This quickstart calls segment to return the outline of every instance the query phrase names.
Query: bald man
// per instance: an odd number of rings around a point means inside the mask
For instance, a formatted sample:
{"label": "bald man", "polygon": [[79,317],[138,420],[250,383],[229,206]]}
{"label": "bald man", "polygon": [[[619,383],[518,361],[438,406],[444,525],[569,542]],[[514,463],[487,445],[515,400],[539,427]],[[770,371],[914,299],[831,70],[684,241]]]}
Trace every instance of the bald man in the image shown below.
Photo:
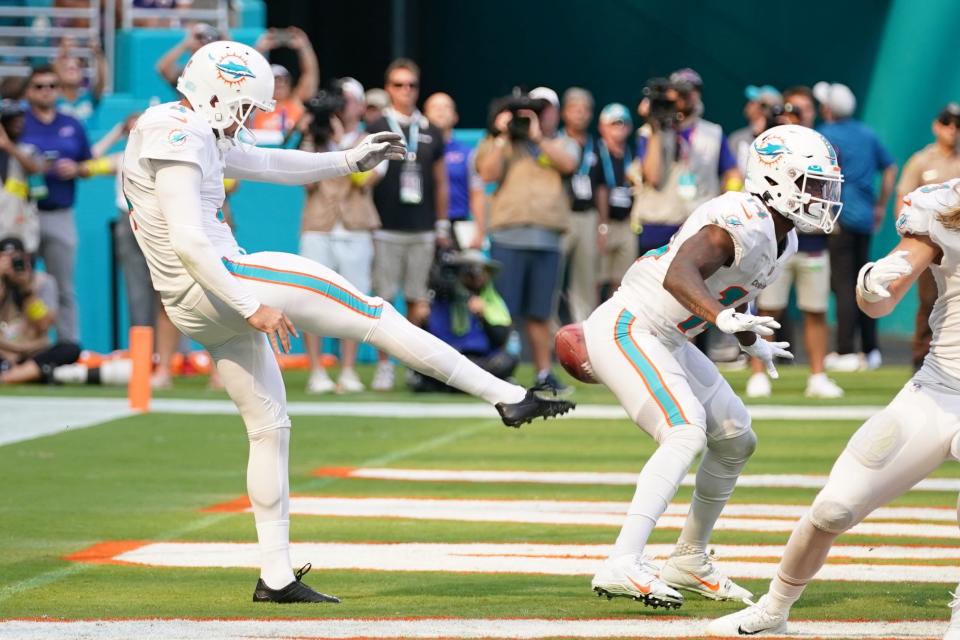
{"label": "bald man", "polygon": [[[440,92],[431,95],[424,104],[424,114],[430,123],[442,131],[445,145],[445,162],[449,179],[449,218],[453,226],[453,239],[459,248],[457,228],[471,218],[471,176],[476,172],[471,168],[472,150],[470,145],[454,139],[453,130],[459,119],[454,100],[448,94]],[[479,220],[472,240],[468,241],[470,247],[478,248],[482,244],[483,230]],[[475,202],[477,198],[483,199],[482,185],[478,187],[479,192],[473,195]]]}

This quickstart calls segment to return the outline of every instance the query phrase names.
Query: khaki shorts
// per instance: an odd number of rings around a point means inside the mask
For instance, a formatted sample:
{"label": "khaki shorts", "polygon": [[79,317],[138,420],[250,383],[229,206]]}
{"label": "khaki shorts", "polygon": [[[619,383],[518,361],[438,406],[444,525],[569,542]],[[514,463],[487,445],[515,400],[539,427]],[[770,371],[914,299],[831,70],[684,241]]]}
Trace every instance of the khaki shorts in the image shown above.
{"label": "khaki shorts", "polygon": [[631,229],[629,220],[609,221],[608,228],[606,251],[602,252],[600,258],[602,282],[609,282],[619,285],[628,270],[638,258],[638,242],[636,234]]}
{"label": "khaki shorts", "polygon": [[827,311],[830,289],[830,268],[828,252],[824,250],[815,252],[798,252],[787,264],[779,278],[770,284],[760,294],[757,299],[758,308],[767,311],[778,311],[788,307],[791,287],[796,282],[797,294],[797,306],[802,311],[814,313],[823,313]]}
{"label": "khaki shorts", "polygon": [[390,232],[378,231],[374,233],[373,290],[375,295],[386,300],[394,300],[402,288],[404,298],[408,301],[429,301],[428,284],[430,271],[435,255],[435,234],[431,232]]}

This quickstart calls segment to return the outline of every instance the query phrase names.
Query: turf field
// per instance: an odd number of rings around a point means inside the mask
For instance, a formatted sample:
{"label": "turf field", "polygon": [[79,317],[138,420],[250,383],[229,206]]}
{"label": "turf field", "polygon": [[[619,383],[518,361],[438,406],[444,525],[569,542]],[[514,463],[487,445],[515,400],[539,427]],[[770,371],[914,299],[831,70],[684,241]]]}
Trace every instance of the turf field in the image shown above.
{"label": "turf field", "polygon": [[[304,374],[288,374],[289,398],[304,413],[347,400],[370,415],[294,415],[291,463],[294,561],[314,563],[306,582],[344,599],[340,605],[278,607],[249,602],[256,579],[253,519],[243,498],[247,442],[239,419],[214,402],[226,395],[206,390],[204,378],[179,381],[177,390],[157,394],[159,400],[185,399],[176,412],[135,415],[0,446],[0,576],[0,638],[151,637],[576,637],[699,636],[703,621],[741,607],[689,597],[682,608],[667,615],[624,599],[598,599],[590,592],[590,577],[618,530],[620,518],[634,490],[630,480],[652,451],[652,442],[631,423],[614,415],[537,423],[518,430],[504,428],[495,416],[457,396],[415,396],[405,392],[322,398],[303,395]],[[935,637],[943,632],[950,592],[959,580],[955,483],[941,481],[912,492],[841,540],[844,545],[794,610],[794,619],[815,621],[921,621],[889,626],[857,623],[797,627],[812,637]],[[804,369],[785,367],[772,400],[787,417],[754,421],[760,445],[713,539],[720,563],[758,595],[764,591],[788,532],[860,420],[792,418],[793,412],[814,407],[883,405],[910,375],[905,368],[834,376],[849,392],[843,401],[811,403],[803,398]],[[12,388],[0,390],[1,420],[29,432],[43,414],[58,414],[67,426],[94,397],[122,397],[117,389]],[[684,486],[651,542],[654,555],[668,554],[692,491]],[[576,398],[585,405],[612,404],[613,398],[600,387],[579,387]],[[958,465],[947,463],[935,477],[960,480]],[[730,380],[741,390],[747,374],[732,373]],[[431,404],[429,417],[419,416],[415,403]],[[113,622],[53,624],[52,620]]]}

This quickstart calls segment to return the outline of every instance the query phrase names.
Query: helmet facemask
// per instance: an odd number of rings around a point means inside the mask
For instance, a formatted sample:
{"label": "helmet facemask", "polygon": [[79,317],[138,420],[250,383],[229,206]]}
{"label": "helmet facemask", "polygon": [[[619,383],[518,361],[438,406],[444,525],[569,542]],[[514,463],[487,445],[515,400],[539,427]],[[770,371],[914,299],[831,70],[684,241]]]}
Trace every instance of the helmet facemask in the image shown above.
{"label": "helmet facemask", "polygon": [[[243,95],[220,105],[219,103],[213,107],[218,113],[226,116],[226,122],[217,129],[219,139],[228,141],[232,146],[236,146],[245,151],[250,147],[256,146],[256,135],[245,125],[257,109],[269,112],[274,110],[274,104],[272,100],[267,104],[261,104]],[[235,129],[231,135],[226,134],[224,130],[236,125]]]}
{"label": "helmet facemask", "polygon": [[840,198],[842,175],[831,175],[813,168],[807,168],[796,180],[796,191],[786,202],[789,212],[783,212],[801,232],[810,233],[821,232],[827,234],[832,232],[842,209]]}

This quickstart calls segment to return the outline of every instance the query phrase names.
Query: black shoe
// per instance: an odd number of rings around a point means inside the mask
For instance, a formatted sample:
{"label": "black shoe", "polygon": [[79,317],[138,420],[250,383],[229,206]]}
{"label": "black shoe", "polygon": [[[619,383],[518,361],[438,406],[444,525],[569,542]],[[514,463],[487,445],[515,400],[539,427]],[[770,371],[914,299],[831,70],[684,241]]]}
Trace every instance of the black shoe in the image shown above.
{"label": "black shoe", "polygon": [[552,372],[549,372],[544,375],[538,375],[537,378],[535,388],[543,387],[553,392],[559,396],[567,396],[573,393],[573,389],[569,386],[562,383],[554,376]]}
{"label": "black shoe", "polygon": [[525,397],[517,403],[499,403],[495,405],[505,425],[511,427],[517,427],[538,417],[548,418],[564,414],[577,406],[574,402],[559,397],[552,389],[545,385],[538,385],[527,390]]}
{"label": "black shoe", "polygon": [[312,564],[308,563],[295,572],[295,580],[281,589],[274,590],[268,587],[263,580],[259,579],[253,595],[253,602],[296,603],[339,603],[340,599],[334,596],[327,595],[316,591],[304,584],[301,580],[304,575],[309,572]]}

